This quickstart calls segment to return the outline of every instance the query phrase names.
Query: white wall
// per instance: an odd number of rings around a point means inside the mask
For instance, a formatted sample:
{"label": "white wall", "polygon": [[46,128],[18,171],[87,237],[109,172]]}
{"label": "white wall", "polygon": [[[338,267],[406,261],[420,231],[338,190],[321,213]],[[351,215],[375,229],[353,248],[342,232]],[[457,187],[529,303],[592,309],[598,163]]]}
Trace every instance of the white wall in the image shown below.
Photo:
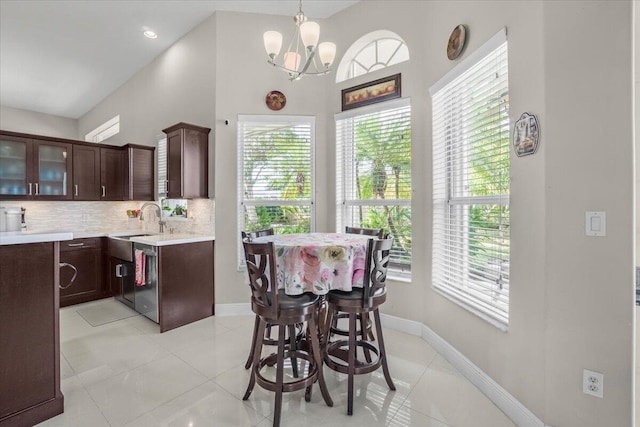
{"label": "white wall", "polygon": [[[363,2],[328,20],[342,53],[364,33],[382,28],[397,32],[410,45],[411,63],[337,85],[330,83],[328,113],[340,111],[339,89],[401,71],[403,96],[410,97],[413,110],[413,207],[414,242],[413,283],[389,285],[391,295],[383,309],[388,313],[424,322],[464,354],[548,424],[562,426],[631,425],[633,361],[632,243],[633,209],[631,86],[631,3],[627,1],[579,2],[544,2],[460,1],[452,2],[393,2],[393,14],[389,2]],[[509,332],[503,333],[434,292],[430,287],[431,231],[431,106],[427,89],[456,64],[446,59],[445,48],[450,30],[462,22],[470,29],[467,52],[471,52],[506,25],[509,43],[510,116],[513,123],[523,111],[536,114],[541,122],[542,145],[536,155],[523,158],[511,157],[511,284]],[[607,238],[585,238],[584,229],[585,210],[607,210],[610,228]],[[605,373],[605,399],[595,399],[580,392],[583,367]]]}
{"label": "white wall", "polygon": [[79,139],[84,140],[78,134],[78,121],[74,119],[56,116],[19,109],[4,106],[0,106],[0,129],[4,130],[63,138],[72,139]]}
{"label": "white wall", "polygon": [[[546,294],[546,402],[547,420],[557,425],[630,425],[632,412],[634,293],[633,201],[632,30],[632,12],[631,1],[597,2],[545,2],[544,7],[544,59],[546,124],[543,131],[546,136],[546,232],[547,236],[545,288]],[[605,374],[605,399],[599,400],[580,394],[575,383],[585,367]],[[584,237],[584,211],[607,211],[607,238]]]}
{"label": "white wall", "polygon": [[[389,286],[390,295],[383,309],[387,313],[425,323],[457,348],[541,418],[545,415],[544,346],[530,344],[544,342],[545,289],[544,284],[545,222],[545,139],[536,155],[521,159],[512,158],[511,207],[512,239],[510,315],[509,332],[504,333],[434,292],[431,288],[431,124],[431,100],[427,89],[458,63],[447,59],[446,46],[450,31],[462,22],[469,28],[466,54],[474,51],[504,26],[508,29],[509,51],[510,117],[514,122],[521,112],[528,111],[538,116],[542,123],[544,136],[544,97],[542,27],[542,2],[536,2],[505,2],[393,2],[398,13],[390,14],[386,2],[370,2],[352,7],[330,22],[340,36],[339,45],[343,50],[365,33],[382,28],[396,32],[406,41],[410,49],[411,60],[392,69],[341,84],[331,91],[330,109],[335,113],[340,107],[340,89],[385,75],[402,72],[402,96],[410,97],[412,107],[413,171],[413,281],[409,284],[399,283]],[[348,25],[366,13],[367,21],[357,26]]]}
{"label": "white wall", "polygon": [[[309,75],[298,82],[288,82],[286,74],[275,69],[266,62],[266,55],[262,43],[262,34],[269,29],[279,29],[287,38],[293,27],[291,17],[282,17],[224,12],[217,12],[215,16],[217,29],[216,112],[216,246],[227,250],[217,250],[215,263],[216,283],[224,284],[216,287],[216,302],[221,303],[235,303],[248,302],[249,291],[244,282],[245,273],[237,271],[238,260],[236,250],[239,233],[237,227],[237,114],[293,115],[316,115],[316,203],[317,209],[316,230],[327,231],[327,197],[331,190],[327,186],[327,148],[333,136],[325,131],[327,127],[327,118],[323,111],[327,96],[323,88],[324,80]],[[266,94],[272,90],[281,90],[287,98],[286,107],[277,112],[270,111],[265,104]],[[229,126],[222,125],[226,118],[231,122]]]}
{"label": "white wall", "polygon": [[[631,1],[552,1],[362,2],[322,22],[323,38],[338,43],[338,59],[353,41],[371,30],[388,29],[401,35],[411,48],[411,62],[336,86],[332,77],[321,79],[307,77],[293,84],[267,65],[260,40],[263,31],[276,27],[287,33],[291,27],[291,18],[220,12],[204,22],[79,121],[80,134],[119,113],[122,119],[121,141],[151,144],[163,127],[182,120],[214,128],[216,217],[216,302],[223,303],[247,302],[248,294],[236,265],[236,122],[238,114],[311,114],[317,116],[317,230],[331,230],[334,225],[334,114],[340,110],[340,89],[388,74],[402,72],[403,96],[411,97],[413,120],[413,190],[414,246],[413,283],[391,283],[385,312],[425,323],[465,355],[548,424],[558,426],[631,426],[633,298],[633,169],[631,89]],[[457,64],[446,59],[445,49],[450,30],[462,22],[469,27],[468,53],[474,50],[504,26],[508,27],[511,121],[525,111],[536,114],[541,122],[541,147],[535,156],[512,158],[512,242],[510,323],[508,332],[502,332],[433,292],[430,287],[431,227],[431,106],[427,88]],[[584,211],[607,210],[608,236],[601,239],[584,237]],[[581,374],[584,367],[605,374],[605,399],[598,399],[581,394]],[[275,113],[263,106],[265,93],[276,88],[288,96],[287,108]]]}

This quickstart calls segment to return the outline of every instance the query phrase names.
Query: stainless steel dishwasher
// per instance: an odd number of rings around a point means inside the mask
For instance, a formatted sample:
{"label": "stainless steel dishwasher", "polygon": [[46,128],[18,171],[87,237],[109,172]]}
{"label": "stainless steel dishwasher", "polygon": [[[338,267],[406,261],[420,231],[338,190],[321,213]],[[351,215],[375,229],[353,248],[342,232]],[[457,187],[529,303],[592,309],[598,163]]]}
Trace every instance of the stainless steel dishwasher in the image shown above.
{"label": "stainless steel dishwasher", "polygon": [[158,264],[157,247],[134,242],[134,254],[138,250],[144,254],[145,260],[145,271],[144,284],[136,284],[134,294],[135,301],[133,309],[157,323],[159,322],[158,305]]}

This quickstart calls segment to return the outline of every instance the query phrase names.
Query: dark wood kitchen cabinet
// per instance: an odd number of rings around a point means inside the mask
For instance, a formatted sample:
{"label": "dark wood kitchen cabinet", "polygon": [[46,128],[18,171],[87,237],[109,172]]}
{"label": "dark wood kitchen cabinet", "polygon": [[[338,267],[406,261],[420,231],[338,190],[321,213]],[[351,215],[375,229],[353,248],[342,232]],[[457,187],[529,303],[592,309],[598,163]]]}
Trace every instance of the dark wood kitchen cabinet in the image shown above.
{"label": "dark wood kitchen cabinet", "polygon": [[69,268],[63,268],[60,272],[60,306],[62,307],[109,297],[111,293],[109,287],[105,283],[105,271],[103,263],[103,243],[105,239],[99,238],[84,238],[60,243],[60,261],[74,266],[77,271],[76,279],[70,284],[73,274],[73,270]]}
{"label": "dark wood kitchen cabinet", "polygon": [[28,200],[73,200],[72,185],[72,144],[56,140],[36,139],[29,135],[7,132],[1,132],[0,137],[0,198],[7,200],[17,199]]}
{"label": "dark wood kitchen cabinet", "polygon": [[205,318],[215,314],[214,283],[214,241],[204,241],[191,243],[161,246],[158,247],[158,298],[160,331],[164,332]]}
{"label": "dark wood kitchen cabinet", "polygon": [[128,170],[126,185],[125,200],[151,201],[155,200],[155,172],[154,163],[155,147],[127,144],[126,147]]}
{"label": "dark wood kitchen cabinet", "polygon": [[0,245],[0,333],[0,427],[31,426],[63,412],[63,397],[60,386],[59,294],[57,289],[59,282],[59,242],[48,242],[16,245]]}
{"label": "dark wood kitchen cabinet", "polygon": [[163,130],[167,135],[167,198],[208,198],[208,150],[210,129],[181,122]]}
{"label": "dark wood kitchen cabinet", "polygon": [[130,144],[120,147],[0,130],[0,200],[76,200],[88,201],[99,200],[108,201],[127,200],[148,201],[155,200],[155,147]]}
{"label": "dark wood kitchen cabinet", "polygon": [[100,200],[110,201],[125,200],[125,186],[127,171],[125,160],[125,151],[118,148],[100,148]]}
{"label": "dark wood kitchen cabinet", "polygon": [[78,200],[91,201],[100,200],[100,148],[82,145],[73,145],[73,199]]}

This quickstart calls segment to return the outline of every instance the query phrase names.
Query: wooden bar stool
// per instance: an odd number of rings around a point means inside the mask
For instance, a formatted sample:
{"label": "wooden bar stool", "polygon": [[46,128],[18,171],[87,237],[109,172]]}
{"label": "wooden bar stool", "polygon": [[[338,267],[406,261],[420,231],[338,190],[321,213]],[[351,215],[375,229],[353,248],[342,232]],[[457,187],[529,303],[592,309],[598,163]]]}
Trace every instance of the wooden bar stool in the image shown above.
{"label": "wooden bar stool", "polygon": [[[379,240],[371,239],[368,244],[364,283],[362,288],[354,288],[351,292],[335,291],[330,291],[327,296],[329,307],[330,322],[338,313],[347,313],[349,321],[348,340],[341,339],[327,344],[324,355],[325,364],[332,369],[348,375],[348,415],[353,415],[353,399],[354,375],[370,373],[382,366],[386,382],[391,390],[396,390],[389,372],[379,312],[378,307],[386,301],[386,276],[393,239],[387,239]],[[369,312],[373,312],[376,328],[377,346],[366,340],[366,334],[361,334],[358,339],[356,318],[358,314],[367,316]],[[362,348],[366,361],[358,360],[356,348]],[[371,353],[375,356],[375,360],[371,360]]]}
{"label": "wooden bar stool", "polygon": [[[274,415],[273,427],[279,426],[281,417],[282,393],[306,389],[305,398],[309,402],[311,398],[311,388],[314,382],[318,381],[324,401],[329,406],[334,406],[324,379],[322,368],[323,364],[316,319],[320,297],[311,293],[294,296],[287,295],[283,290],[277,290],[275,258],[273,243],[252,243],[245,241],[243,243],[252,296],[251,301],[252,309],[258,318],[257,337],[263,337],[268,324],[278,327],[278,341],[277,352],[261,358],[263,339],[254,339],[253,355],[250,380],[243,400],[248,400],[256,383],[265,389],[275,392]],[[287,344],[285,334],[286,329],[303,322],[307,323],[307,343],[304,350],[296,346],[295,338]],[[289,357],[296,366],[297,360],[302,359],[308,363],[308,371],[302,370],[300,378],[294,370],[294,381],[284,382],[284,360]],[[276,381],[266,378],[261,372],[264,367],[276,365]]]}
{"label": "wooden bar stool", "polygon": [[[358,323],[358,328],[356,334],[366,339],[367,336],[372,342],[375,338],[372,329],[372,323],[368,313],[359,314],[355,317]],[[350,234],[356,234],[372,236],[382,240],[384,231],[383,229],[362,228],[345,226],[345,233]],[[336,335],[348,336],[349,331],[338,327],[338,319],[343,319],[348,318],[348,313],[340,313],[332,318],[330,333],[330,335],[338,334]],[[366,337],[363,335],[363,331],[366,331]]]}

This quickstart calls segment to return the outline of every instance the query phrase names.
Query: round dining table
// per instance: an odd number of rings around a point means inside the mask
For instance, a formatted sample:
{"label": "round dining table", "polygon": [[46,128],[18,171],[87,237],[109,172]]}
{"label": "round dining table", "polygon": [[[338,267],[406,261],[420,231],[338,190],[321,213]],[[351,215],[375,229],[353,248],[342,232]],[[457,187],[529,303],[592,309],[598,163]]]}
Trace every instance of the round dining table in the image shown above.
{"label": "round dining table", "polygon": [[253,242],[260,243],[272,242],[274,245],[276,269],[276,278],[279,289],[284,289],[287,295],[297,295],[308,292],[320,295],[325,295],[331,290],[351,291],[353,287],[363,287],[363,281],[367,247],[367,243],[371,236],[355,234],[335,233],[302,233],[296,234],[271,235],[256,238]]}
{"label": "round dining table", "polygon": [[329,326],[327,321],[328,311],[325,296],[331,290],[351,291],[353,287],[363,287],[367,248],[367,243],[371,236],[355,234],[337,233],[300,233],[262,236],[254,239],[254,243],[263,243],[272,242],[274,246],[276,270],[276,278],[278,285],[278,289],[283,289],[287,295],[299,295],[306,292],[311,292],[320,296],[320,300],[318,312],[318,330],[321,346],[325,346],[327,341]]}

